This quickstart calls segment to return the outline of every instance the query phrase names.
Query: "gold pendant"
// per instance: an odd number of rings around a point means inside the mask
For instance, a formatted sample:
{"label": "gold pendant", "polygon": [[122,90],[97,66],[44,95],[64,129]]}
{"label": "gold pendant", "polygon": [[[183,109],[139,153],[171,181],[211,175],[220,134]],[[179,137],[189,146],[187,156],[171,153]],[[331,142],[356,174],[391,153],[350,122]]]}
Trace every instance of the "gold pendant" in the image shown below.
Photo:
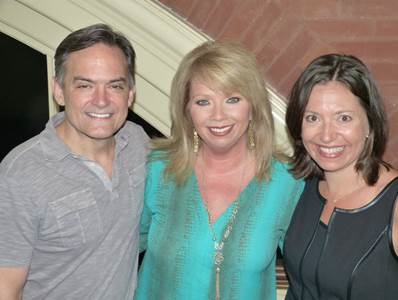
{"label": "gold pendant", "polygon": [[215,265],[218,267],[220,266],[224,259],[224,257],[221,251],[217,251],[215,252],[214,261]]}
{"label": "gold pendant", "polygon": [[215,298],[216,300],[220,300],[221,299],[220,294],[220,267],[216,266],[216,293]]}

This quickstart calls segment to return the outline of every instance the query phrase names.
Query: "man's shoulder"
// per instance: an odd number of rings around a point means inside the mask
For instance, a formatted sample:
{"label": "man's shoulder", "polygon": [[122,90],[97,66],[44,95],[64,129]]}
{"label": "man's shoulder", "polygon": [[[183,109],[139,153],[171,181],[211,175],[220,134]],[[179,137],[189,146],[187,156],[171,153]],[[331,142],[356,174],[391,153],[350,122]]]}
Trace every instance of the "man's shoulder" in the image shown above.
{"label": "man's shoulder", "polygon": [[140,138],[146,141],[147,140],[149,139],[148,135],[147,135],[142,127],[142,126],[139,125],[133,122],[127,120],[121,131],[121,135],[126,136],[130,139],[133,139]]}
{"label": "man's shoulder", "polygon": [[7,174],[17,170],[27,170],[35,161],[39,161],[43,159],[40,144],[40,134],[35,136],[20,144],[14,148],[5,156],[0,165],[1,172]]}

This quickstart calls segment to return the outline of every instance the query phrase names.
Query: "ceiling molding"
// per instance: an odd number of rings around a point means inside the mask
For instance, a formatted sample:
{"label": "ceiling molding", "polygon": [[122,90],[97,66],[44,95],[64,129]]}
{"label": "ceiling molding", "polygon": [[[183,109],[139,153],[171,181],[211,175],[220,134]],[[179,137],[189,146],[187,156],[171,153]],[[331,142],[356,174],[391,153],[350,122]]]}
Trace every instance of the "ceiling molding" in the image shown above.
{"label": "ceiling molding", "polygon": [[[26,44],[47,56],[49,78],[48,82],[50,90],[53,68],[53,57],[56,47],[65,36],[76,29],[95,23],[107,23],[130,39],[137,53],[137,93],[134,111],[164,134],[168,136],[170,127],[169,110],[169,91],[172,78],[183,56],[192,49],[210,38],[192,27],[156,2],[148,0],[42,0],[1,0],[0,5],[0,30],[5,33]],[[284,122],[285,102],[275,93],[270,90],[270,98],[272,102],[279,143],[285,143],[284,130]],[[50,98],[50,114],[57,111]]]}

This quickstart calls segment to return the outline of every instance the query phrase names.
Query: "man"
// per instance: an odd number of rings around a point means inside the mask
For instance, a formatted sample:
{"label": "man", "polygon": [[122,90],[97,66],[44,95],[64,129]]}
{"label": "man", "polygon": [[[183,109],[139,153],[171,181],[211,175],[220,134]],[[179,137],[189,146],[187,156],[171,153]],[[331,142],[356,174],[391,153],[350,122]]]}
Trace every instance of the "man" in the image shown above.
{"label": "man", "polygon": [[129,107],[132,103],[135,91],[135,53],[128,40],[105,25],[97,24],[79,30],[66,37],[57,48],[55,56],[55,78],[53,84],[53,94],[56,102],[65,109],[51,118],[43,132],[12,150],[0,165],[0,299],[132,299],[136,281],[138,242],[138,224],[141,211],[145,174],[145,160],[148,139],[142,128],[126,120]]}

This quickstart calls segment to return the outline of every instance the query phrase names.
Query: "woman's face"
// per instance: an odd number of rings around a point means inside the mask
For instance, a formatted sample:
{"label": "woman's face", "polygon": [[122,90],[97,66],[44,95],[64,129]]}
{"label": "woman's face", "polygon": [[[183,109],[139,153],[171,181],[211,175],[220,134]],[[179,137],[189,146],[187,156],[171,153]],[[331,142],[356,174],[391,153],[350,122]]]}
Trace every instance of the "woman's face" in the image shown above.
{"label": "woman's face", "polygon": [[369,126],[367,116],[358,99],[345,85],[336,81],[331,81],[324,84],[318,84],[313,87],[304,115],[302,126],[302,139],[305,147],[311,157],[325,172],[352,171],[364,146],[369,130]]}
{"label": "woman's face", "polygon": [[198,80],[192,80],[190,87],[190,92],[188,105],[188,109],[194,126],[203,143],[202,146],[216,153],[226,153],[231,150],[243,149],[247,148],[247,130],[249,122],[251,118],[251,106],[247,99],[238,93],[226,94],[221,91],[212,90],[204,83]]}

